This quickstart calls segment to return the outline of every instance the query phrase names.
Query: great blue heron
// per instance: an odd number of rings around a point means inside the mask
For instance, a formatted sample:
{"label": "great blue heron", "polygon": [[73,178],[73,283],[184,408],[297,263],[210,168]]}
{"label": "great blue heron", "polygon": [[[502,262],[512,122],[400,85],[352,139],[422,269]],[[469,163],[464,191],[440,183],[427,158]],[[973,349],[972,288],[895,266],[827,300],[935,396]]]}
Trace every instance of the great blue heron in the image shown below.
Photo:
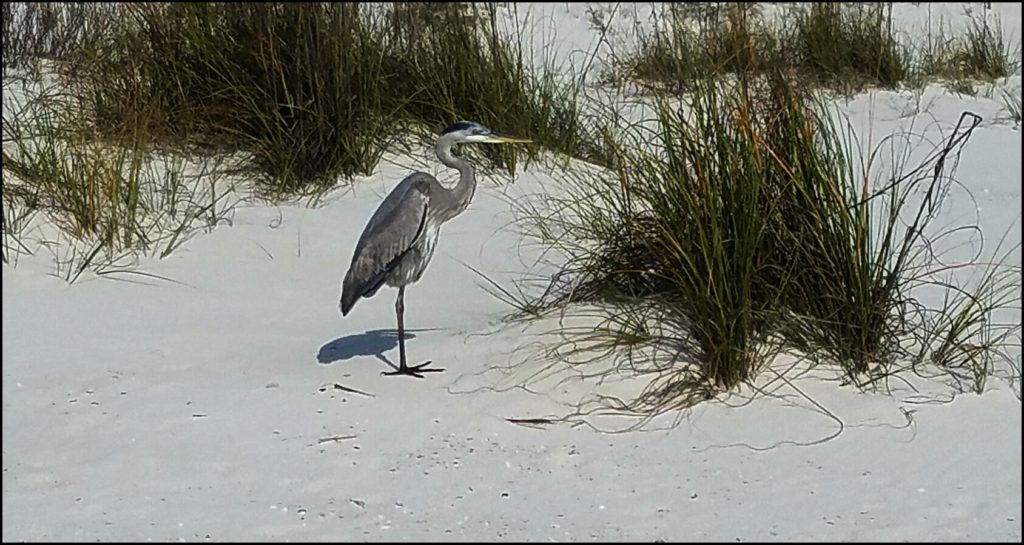
{"label": "great blue heron", "polygon": [[452,154],[452,146],[463,143],[529,143],[529,140],[499,134],[477,123],[462,121],[449,126],[439,135],[435,148],[438,159],[445,165],[458,170],[460,175],[457,185],[450,189],[440,184],[435,177],[423,172],[414,172],[397,185],[383,201],[367,224],[356,246],[350,267],[344,279],[340,305],[342,314],[347,316],[358,299],[372,297],[383,284],[398,288],[396,307],[401,365],[398,370],[381,373],[385,375],[408,375],[422,378],[422,372],[439,372],[445,369],[423,369],[432,362],[407,367],[404,332],[404,288],[420,279],[435,249],[441,225],[465,210],[473,196],[476,186],[475,168],[472,164]]}

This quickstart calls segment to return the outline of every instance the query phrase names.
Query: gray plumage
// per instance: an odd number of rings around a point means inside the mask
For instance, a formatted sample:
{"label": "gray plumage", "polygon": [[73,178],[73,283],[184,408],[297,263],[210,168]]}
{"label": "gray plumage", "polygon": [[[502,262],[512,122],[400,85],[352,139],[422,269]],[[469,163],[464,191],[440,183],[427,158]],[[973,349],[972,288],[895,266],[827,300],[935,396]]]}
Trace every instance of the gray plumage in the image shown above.
{"label": "gray plumage", "polygon": [[361,297],[371,298],[384,284],[399,288],[396,310],[398,315],[401,370],[397,373],[418,376],[415,368],[410,372],[405,363],[403,311],[404,287],[418,281],[432,258],[442,225],[465,210],[473,197],[476,187],[475,169],[470,163],[452,154],[452,146],[462,143],[511,143],[528,141],[497,134],[477,123],[459,122],[449,127],[439,135],[435,148],[436,154],[442,163],[459,171],[459,182],[449,190],[434,177],[424,172],[414,172],[397,185],[384,200],[369,221],[357,243],[349,269],[345,276],[339,306],[343,315],[347,315]]}
{"label": "gray plumage", "polygon": [[436,214],[431,214],[431,195],[437,193],[431,189],[431,183],[439,185],[436,179],[425,173],[415,172],[402,181],[385,199],[369,222],[358,242],[349,270],[344,279],[340,308],[344,316],[348,314],[358,299],[362,297],[372,297],[385,282],[394,287],[401,287],[419,279],[432,256],[439,232],[439,223]]}

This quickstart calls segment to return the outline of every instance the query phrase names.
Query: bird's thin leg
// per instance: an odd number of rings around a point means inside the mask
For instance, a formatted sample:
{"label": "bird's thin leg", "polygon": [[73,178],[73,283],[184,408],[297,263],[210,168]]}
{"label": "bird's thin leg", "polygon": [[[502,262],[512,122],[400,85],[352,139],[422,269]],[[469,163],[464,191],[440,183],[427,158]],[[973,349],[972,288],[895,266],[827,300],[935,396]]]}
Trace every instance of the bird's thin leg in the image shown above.
{"label": "bird's thin leg", "polygon": [[404,327],[404,286],[399,288],[396,304],[396,310],[398,329],[400,357],[400,366],[398,370],[394,371],[382,372],[382,375],[408,375],[423,378],[421,373],[426,372],[441,372],[445,369],[423,369],[432,362],[430,361],[411,367],[407,366],[406,359]]}
{"label": "bird's thin leg", "polygon": [[398,330],[400,354],[400,372],[407,372],[408,368],[407,368],[405,347],[404,330],[404,286],[399,288],[396,303],[396,309]]}

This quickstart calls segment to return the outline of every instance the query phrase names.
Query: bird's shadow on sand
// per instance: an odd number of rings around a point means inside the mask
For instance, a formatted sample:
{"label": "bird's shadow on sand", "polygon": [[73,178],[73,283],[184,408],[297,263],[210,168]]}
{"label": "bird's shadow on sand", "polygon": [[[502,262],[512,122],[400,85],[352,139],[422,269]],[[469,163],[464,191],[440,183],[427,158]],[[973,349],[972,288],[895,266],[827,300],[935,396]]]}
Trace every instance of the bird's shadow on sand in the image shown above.
{"label": "bird's shadow on sand", "polygon": [[[397,349],[399,342],[398,331],[394,329],[379,329],[337,338],[321,346],[316,358],[320,364],[327,365],[340,361],[360,357],[373,356],[392,367],[398,368],[384,354],[389,351]],[[433,329],[405,329],[406,346],[408,351],[410,340],[416,338],[415,332],[431,331]]]}

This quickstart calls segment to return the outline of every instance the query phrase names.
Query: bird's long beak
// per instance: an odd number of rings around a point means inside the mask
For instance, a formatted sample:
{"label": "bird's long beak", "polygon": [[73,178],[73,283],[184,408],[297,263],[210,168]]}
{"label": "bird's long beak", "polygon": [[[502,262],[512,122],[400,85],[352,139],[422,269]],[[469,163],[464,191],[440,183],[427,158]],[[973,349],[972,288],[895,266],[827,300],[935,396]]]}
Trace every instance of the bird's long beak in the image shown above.
{"label": "bird's long beak", "polygon": [[488,136],[484,143],[532,143],[532,140],[500,134],[495,133]]}

